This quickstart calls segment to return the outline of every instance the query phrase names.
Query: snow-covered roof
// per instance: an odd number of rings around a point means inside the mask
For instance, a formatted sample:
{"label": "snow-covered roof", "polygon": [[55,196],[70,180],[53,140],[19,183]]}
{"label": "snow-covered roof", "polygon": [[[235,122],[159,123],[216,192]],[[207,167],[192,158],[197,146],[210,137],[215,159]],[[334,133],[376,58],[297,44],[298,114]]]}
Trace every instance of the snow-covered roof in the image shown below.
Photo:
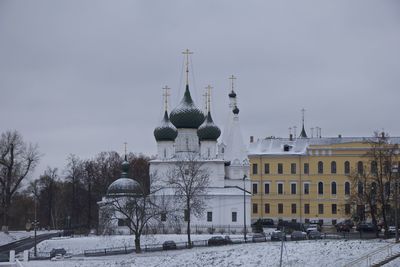
{"label": "snow-covered roof", "polygon": [[[306,154],[307,150],[310,146],[325,146],[338,144],[353,143],[360,143],[369,141],[375,139],[371,137],[325,137],[323,138],[299,138],[291,140],[288,138],[273,138],[259,139],[255,142],[249,144],[248,149],[248,155],[269,155],[267,154],[276,155],[301,155]],[[388,142],[392,144],[400,144],[400,137],[388,137]]]}

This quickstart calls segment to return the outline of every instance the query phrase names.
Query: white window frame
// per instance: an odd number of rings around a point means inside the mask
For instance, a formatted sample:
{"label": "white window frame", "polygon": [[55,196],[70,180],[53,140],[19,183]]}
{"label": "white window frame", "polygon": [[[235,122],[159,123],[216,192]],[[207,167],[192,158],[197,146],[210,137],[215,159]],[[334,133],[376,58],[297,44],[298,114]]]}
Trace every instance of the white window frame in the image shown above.
{"label": "white window frame", "polygon": [[[277,195],[284,195],[285,193],[285,191],[284,182],[276,182],[277,187],[276,191],[277,189],[276,193],[277,191]],[[279,184],[282,184],[282,194],[279,193]]]}
{"label": "white window frame", "polygon": [[[294,181],[290,182],[290,194],[293,195],[297,195],[298,189],[297,182],[292,182]],[[296,185],[296,189],[295,192],[296,190],[295,194],[292,194],[292,184],[295,184]]]}
{"label": "white window frame", "polygon": [[[259,188],[259,182],[252,182],[252,184],[251,191],[253,195],[258,195],[260,193]],[[256,185],[257,185],[257,193],[253,193],[253,186]]]}
{"label": "white window frame", "polygon": [[[269,181],[267,181],[263,183],[263,194],[266,195],[270,195],[271,193],[271,182]],[[265,193],[265,185],[268,184],[269,184],[269,193]]]}
{"label": "white window frame", "polygon": [[[303,195],[310,195],[310,187],[311,183],[309,182],[303,182],[303,191]],[[308,186],[308,194],[305,193],[305,186],[304,185],[307,184]]]}

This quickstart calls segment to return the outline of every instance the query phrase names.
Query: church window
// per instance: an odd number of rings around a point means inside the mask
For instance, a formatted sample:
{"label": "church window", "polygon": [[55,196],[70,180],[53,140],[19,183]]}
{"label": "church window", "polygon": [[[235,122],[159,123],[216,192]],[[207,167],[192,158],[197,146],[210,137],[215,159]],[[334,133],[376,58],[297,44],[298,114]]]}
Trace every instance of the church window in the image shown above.
{"label": "church window", "polygon": [[161,214],[161,221],[164,222],[166,221],[166,214],[167,213],[163,212]]}
{"label": "church window", "polygon": [[232,212],[232,222],[237,222],[237,212]]}
{"label": "church window", "polygon": [[207,220],[208,222],[212,222],[212,212],[207,212]]}
{"label": "church window", "polygon": [[224,148],[222,146],[221,151],[221,153],[224,153]]}
{"label": "church window", "polygon": [[208,158],[210,158],[210,153],[211,155],[210,151],[210,148],[208,148]]}
{"label": "church window", "polygon": [[164,147],[164,158],[166,158],[166,149]]}

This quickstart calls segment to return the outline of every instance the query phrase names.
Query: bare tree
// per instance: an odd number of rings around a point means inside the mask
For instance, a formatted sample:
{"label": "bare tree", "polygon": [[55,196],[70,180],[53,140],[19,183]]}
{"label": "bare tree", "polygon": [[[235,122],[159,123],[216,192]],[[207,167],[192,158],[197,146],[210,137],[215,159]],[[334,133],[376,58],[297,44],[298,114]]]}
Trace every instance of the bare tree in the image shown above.
{"label": "bare tree", "polygon": [[81,179],[83,175],[83,162],[76,155],[70,154],[67,160],[68,161],[66,169],[66,177],[71,183],[72,194],[71,199],[71,220],[75,227],[79,224],[80,220],[79,221],[80,214],[78,211],[80,207],[79,206],[78,192],[80,183],[81,183]]}
{"label": "bare tree", "polygon": [[38,162],[40,158],[37,145],[28,144],[24,142],[22,136],[16,131],[8,131],[1,134],[0,143],[0,182],[2,194],[2,200],[1,200],[3,215],[3,228],[7,230],[9,221],[9,210],[12,202],[11,201],[13,196],[18,189],[21,183],[34,168]]}
{"label": "bare tree", "polygon": [[[162,213],[166,210],[160,205],[160,199],[156,194],[160,188],[153,186],[149,192],[146,184],[135,181],[136,185],[135,190],[129,193],[109,195],[105,208],[104,213],[105,218],[107,218],[115,220],[123,218],[125,219],[125,224],[135,236],[135,249],[136,253],[141,253],[140,239],[145,229],[158,222]],[[156,180],[153,175],[152,181]]]}
{"label": "bare tree", "polygon": [[193,215],[197,217],[201,216],[204,212],[205,208],[205,196],[207,192],[207,188],[210,182],[209,177],[209,171],[203,167],[203,162],[199,161],[197,157],[189,153],[185,158],[178,159],[168,171],[167,176],[167,182],[174,190],[175,196],[184,208],[184,219],[187,223],[187,227],[188,245],[191,246],[191,228],[190,230],[191,216]]}
{"label": "bare tree", "polygon": [[361,162],[357,164],[356,169],[350,176],[353,181],[353,190],[351,199],[360,206],[367,205],[373,222],[376,226],[378,218],[382,218],[385,233],[388,233],[388,227],[391,202],[393,199],[394,177],[392,173],[392,167],[398,164],[399,160],[399,149],[398,144],[391,143],[389,136],[385,133],[379,133],[375,132],[374,137],[365,142],[370,148],[365,155],[366,161],[370,164],[367,166]]}

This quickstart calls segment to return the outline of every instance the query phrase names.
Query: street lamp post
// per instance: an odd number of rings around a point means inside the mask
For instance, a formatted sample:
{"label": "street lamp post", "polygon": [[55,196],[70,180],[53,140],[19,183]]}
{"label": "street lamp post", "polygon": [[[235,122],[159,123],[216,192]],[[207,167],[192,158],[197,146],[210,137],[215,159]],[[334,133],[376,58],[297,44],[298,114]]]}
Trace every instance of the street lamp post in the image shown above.
{"label": "street lamp post", "polygon": [[395,201],[395,242],[398,243],[399,241],[398,223],[398,186],[399,170],[399,166],[395,166],[392,168],[392,172],[396,173],[395,178],[395,193],[394,191],[395,197],[394,195]]}
{"label": "street lamp post", "polygon": [[244,238],[245,244],[247,239],[246,236],[247,231],[246,224],[246,197],[245,199],[246,195],[245,180],[247,177],[245,174],[243,177],[243,190],[244,188],[243,192],[244,214]]}
{"label": "street lamp post", "polygon": [[37,199],[35,194],[34,199],[34,256],[37,257],[37,222],[38,224],[37,219]]}

